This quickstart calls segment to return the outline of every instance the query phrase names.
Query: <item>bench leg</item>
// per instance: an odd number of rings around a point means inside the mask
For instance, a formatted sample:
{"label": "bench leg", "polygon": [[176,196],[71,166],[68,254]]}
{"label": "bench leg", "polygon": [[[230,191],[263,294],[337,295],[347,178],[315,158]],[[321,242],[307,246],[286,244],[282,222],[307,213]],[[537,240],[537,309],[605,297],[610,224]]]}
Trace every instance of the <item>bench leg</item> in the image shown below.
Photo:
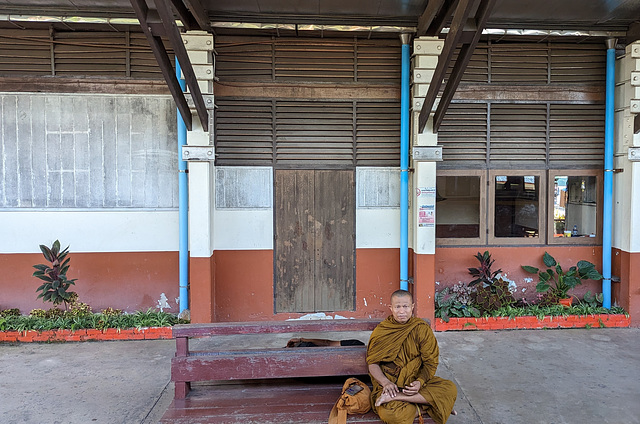
{"label": "bench leg", "polygon": [[190,382],[175,382],[175,393],[174,395],[175,399],[185,399],[190,390]]}

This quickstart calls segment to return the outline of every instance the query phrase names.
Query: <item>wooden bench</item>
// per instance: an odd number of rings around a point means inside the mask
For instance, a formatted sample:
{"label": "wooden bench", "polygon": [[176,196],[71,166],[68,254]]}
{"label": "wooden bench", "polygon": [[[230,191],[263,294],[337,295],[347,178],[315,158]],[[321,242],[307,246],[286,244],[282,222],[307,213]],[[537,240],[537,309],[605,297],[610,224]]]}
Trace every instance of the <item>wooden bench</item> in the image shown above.
{"label": "wooden bench", "polygon": [[276,334],[291,333],[293,337],[304,337],[306,333],[342,332],[351,331],[372,331],[382,319],[337,319],[335,320],[308,320],[273,322],[220,323],[177,325],[173,327],[173,336],[176,341],[176,353],[171,363],[171,378],[175,385],[175,399],[185,399],[190,390],[191,382],[208,381],[251,380],[307,377],[354,376],[367,374],[366,358],[366,346],[290,348],[268,348],[225,350],[189,351],[189,339],[203,337],[258,334]]}

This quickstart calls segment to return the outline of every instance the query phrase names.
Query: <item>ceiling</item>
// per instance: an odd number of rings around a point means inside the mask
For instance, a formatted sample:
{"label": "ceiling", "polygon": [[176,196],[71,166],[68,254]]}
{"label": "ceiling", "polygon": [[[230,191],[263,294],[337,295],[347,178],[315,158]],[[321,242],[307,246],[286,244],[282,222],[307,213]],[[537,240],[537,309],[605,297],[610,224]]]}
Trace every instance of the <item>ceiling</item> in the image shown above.
{"label": "ceiling", "polygon": [[[340,25],[365,25],[416,26],[419,18],[430,0],[199,0],[212,22],[241,22]],[[626,31],[629,25],[640,20],[640,0],[497,0],[486,27],[492,28],[542,29],[617,31]],[[10,18],[15,19],[17,15],[68,17],[136,18],[129,0],[0,0],[0,20],[8,20],[7,15],[15,15]],[[154,8],[153,0],[148,0],[149,8]]]}

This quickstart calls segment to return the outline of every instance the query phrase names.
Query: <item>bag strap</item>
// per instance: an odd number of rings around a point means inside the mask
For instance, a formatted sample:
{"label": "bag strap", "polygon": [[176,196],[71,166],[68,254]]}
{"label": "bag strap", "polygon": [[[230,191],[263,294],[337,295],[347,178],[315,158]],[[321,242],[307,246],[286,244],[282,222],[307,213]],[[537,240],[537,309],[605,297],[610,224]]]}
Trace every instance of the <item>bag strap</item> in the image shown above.
{"label": "bag strap", "polygon": [[328,423],[331,424],[346,424],[347,416],[347,412],[344,406],[345,401],[343,393],[336,402],[333,407],[330,413]]}

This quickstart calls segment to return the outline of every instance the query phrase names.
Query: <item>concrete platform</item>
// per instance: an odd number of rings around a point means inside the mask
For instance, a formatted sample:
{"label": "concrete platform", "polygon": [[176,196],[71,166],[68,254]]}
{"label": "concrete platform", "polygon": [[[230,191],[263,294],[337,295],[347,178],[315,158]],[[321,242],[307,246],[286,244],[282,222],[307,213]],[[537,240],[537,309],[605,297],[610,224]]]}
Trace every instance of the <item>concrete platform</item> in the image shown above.
{"label": "concrete platform", "polygon": [[[441,361],[438,374],[455,382],[460,390],[456,406],[459,415],[450,418],[449,423],[524,423],[577,423],[640,423],[640,329],[599,329],[487,331],[435,333],[440,343]],[[173,401],[172,387],[169,383],[169,361],[174,352],[174,342],[170,340],[37,344],[0,344],[0,423],[157,423]],[[289,337],[268,335],[260,340],[231,339],[234,344],[259,344],[280,346]],[[231,343],[227,338],[218,340],[202,340],[197,343]]]}

